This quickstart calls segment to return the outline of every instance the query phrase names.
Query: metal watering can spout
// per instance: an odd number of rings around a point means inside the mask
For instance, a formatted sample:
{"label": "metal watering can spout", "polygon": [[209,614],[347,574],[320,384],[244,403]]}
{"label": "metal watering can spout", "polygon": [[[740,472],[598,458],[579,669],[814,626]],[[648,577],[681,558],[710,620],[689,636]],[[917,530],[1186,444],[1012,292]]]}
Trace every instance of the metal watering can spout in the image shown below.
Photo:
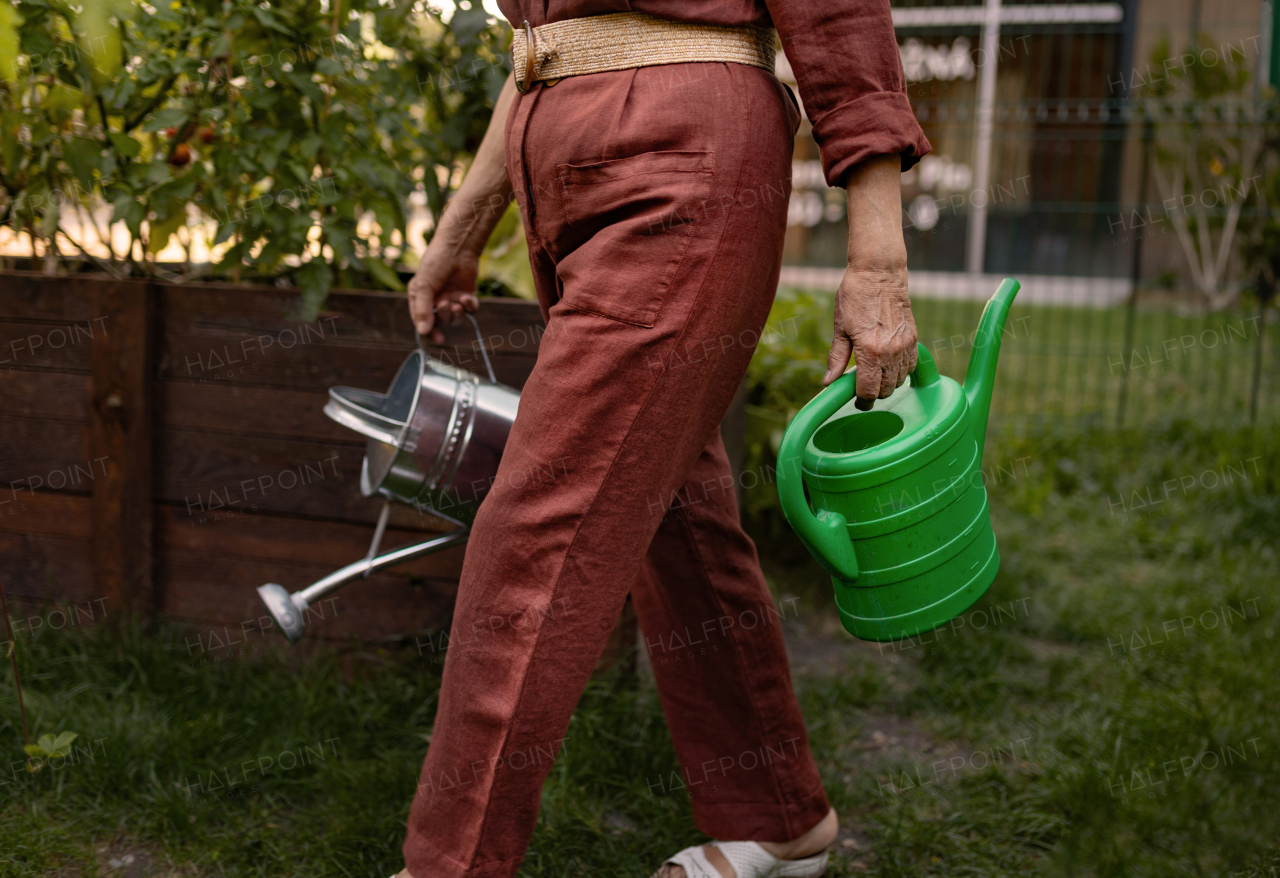
{"label": "metal watering can spout", "polygon": [[979,459],[983,453],[988,419],[1004,326],[1013,300],[1020,287],[1019,283],[1011,278],[1006,278],[984,308],[975,339],[963,387],[967,398],[974,437],[977,443]]}

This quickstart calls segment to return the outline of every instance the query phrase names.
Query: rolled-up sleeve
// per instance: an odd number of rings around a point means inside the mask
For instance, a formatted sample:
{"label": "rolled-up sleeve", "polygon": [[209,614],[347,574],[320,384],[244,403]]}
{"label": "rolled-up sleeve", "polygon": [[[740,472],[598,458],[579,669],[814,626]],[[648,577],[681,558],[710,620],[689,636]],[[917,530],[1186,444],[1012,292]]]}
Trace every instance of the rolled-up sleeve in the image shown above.
{"label": "rolled-up sleeve", "polygon": [[910,107],[888,0],[765,0],[798,84],[803,103],[821,153],[826,180],[830,186],[844,186],[845,176],[854,165],[878,155],[900,154],[904,172],[932,149]]}

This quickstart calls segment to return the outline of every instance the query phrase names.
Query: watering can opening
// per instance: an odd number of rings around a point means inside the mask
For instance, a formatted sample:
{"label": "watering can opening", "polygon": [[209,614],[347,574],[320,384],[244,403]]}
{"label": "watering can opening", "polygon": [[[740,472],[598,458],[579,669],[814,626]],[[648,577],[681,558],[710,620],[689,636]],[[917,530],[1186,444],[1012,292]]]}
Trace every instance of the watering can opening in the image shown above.
{"label": "watering can opening", "polygon": [[841,454],[854,453],[878,446],[898,435],[904,429],[904,421],[898,414],[883,410],[872,410],[838,418],[827,423],[816,432],[812,441],[816,448],[830,454]]}

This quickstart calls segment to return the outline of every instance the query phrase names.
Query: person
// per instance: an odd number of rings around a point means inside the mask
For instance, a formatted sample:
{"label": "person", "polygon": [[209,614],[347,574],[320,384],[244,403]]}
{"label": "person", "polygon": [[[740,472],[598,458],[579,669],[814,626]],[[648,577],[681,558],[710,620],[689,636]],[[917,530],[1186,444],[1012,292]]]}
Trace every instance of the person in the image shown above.
{"label": "person", "polygon": [[[909,304],[899,174],[930,150],[908,100],[887,0],[498,0],[515,33],[515,67],[468,173],[440,219],[407,294],[417,332],[440,343],[440,327],[475,309],[479,253],[513,195],[519,204],[545,330],[494,485],[478,511],[464,562],[434,726],[408,823],[402,878],[515,875],[534,828],[542,784],[565,736],[573,710],[630,593],[699,828],[717,842],[680,851],[658,869],[662,878],[822,874],[839,825],[820,781],[790,681],[785,645],[754,545],[740,527],[731,470],[718,428],[753,354],[778,283],[800,106],[771,70],[774,28],[795,72],[829,183],[848,190],[848,264],[834,304],[834,335],[823,383],[834,381],[856,359],[859,404],[889,396],[915,366],[916,331]],[[601,58],[600,45],[630,52],[626,67],[548,77],[554,65]],[[729,60],[672,61],[670,51],[720,46]]]}

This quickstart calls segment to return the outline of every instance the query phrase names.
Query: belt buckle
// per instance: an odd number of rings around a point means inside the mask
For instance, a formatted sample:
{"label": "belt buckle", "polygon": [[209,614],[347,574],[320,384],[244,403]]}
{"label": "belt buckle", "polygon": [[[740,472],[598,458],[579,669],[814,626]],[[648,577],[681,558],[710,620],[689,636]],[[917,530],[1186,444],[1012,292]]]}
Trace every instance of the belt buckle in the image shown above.
{"label": "belt buckle", "polygon": [[526,67],[523,80],[516,83],[517,91],[522,94],[528,92],[532,84],[535,73],[535,57],[536,42],[532,27],[526,18],[522,24],[526,39]]}

